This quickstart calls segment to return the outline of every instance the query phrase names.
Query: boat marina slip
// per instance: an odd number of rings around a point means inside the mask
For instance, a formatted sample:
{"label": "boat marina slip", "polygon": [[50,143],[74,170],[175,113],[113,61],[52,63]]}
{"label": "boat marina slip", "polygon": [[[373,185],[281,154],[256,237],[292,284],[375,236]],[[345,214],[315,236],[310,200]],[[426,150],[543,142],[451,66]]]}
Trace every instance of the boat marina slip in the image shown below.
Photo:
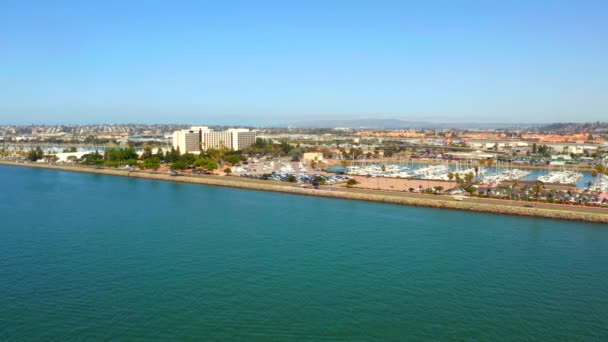
{"label": "boat marina slip", "polygon": [[387,177],[406,178],[426,180],[438,180],[447,181],[452,180],[457,176],[463,179],[467,174],[471,174],[482,184],[497,184],[505,180],[537,180],[544,183],[567,184],[579,185],[586,187],[586,183],[580,184],[584,177],[582,172],[565,170],[561,171],[549,171],[547,174],[537,170],[525,170],[514,168],[510,165],[497,163],[495,167],[491,167],[478,166],[472,167],[470,163],[443,164],[435,165],[413,164],[408,165],[396,164],[387,164],[369,163],[371,164],[351,165],[344,167],[344,174],[374,177]]}

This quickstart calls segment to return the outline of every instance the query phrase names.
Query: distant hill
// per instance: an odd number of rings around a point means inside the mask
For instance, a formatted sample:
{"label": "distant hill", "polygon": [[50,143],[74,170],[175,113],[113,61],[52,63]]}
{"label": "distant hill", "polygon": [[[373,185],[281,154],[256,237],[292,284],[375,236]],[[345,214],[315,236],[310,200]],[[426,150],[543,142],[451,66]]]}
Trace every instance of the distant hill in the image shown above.
{"label": "distant hill", "polygon": [[460,129],[469,128],[473,129],[478,128],[500,128],[523,127],[529,127],[535,125],[527,124],[499,123],[475,123],[471,122],[453,123],[428,122],[422,121],[410,121],[398,119],[330,119],[326,120],[304,121],[293,122],[290,126],[300,128],[350,128],[359,129],[363,128],[374,129],[424,129],[422,128],[432,129],[453,128]]}
{"label": "distant hill", "polygon": [[547,132],[552,132],[565,134],[572,133],[579,133],[583,132],[596,133],[604,133],[608,132],[608,122],[598,122],[578,123],[554,123],[542,125],[536,128],[538,131]]}

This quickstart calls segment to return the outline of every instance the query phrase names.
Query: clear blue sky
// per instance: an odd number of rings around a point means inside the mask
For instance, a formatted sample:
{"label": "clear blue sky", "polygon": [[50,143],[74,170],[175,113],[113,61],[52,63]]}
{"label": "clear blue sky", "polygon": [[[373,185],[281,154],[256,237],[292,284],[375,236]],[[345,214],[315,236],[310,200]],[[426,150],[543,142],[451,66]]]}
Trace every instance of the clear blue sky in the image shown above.
{"label": "clear blue sky", "polygon": [[0,123],[182,122],[243,124],[281,122],[327,118],[398,118],[411,120],[509,122],[591,121],[608,119],[608,1],[358,1],[354,0],[294,1],[48,1],[0,0]]}

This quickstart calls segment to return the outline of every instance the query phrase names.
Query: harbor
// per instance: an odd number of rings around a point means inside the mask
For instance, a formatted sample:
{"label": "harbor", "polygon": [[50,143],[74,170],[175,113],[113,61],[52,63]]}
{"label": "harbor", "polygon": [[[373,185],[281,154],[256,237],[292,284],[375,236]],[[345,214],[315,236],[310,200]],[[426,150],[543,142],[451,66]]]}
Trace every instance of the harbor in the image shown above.
{"label": "harbor", "polygon": [[328,170],[332,172],[341,173],[348,175],[370,177],[374,178],[379,177],[397,178],[423,180],[435,180],[451,182],[459,178],[464,179],[467,175],[472,176],[477,183],[487,185],[497,185],[504,181],[520,180],[525,182],[538,181],[548,184],[567,184],[574,185],[580,189],[588,189],[591,183],[597,182],[601,184],[593,188],[604,189],[605,177],[594,178],[591,172],[566,170],[556,171],[550,168],[540,169],[521,169],[511,164],[497,162],[492,166],[480,166],[472,162],[458,163],[427,164],[419,163],[402,164],[398,163],[360,163],[344,166],[336,166]]}

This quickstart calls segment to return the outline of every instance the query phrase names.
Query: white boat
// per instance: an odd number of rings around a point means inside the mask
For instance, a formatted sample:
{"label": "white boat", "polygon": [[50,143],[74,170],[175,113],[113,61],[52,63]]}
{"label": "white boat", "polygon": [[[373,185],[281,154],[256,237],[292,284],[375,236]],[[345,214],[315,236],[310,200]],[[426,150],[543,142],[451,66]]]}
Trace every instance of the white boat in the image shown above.
{"label": "white boat", "polygon": [[572,184],[576,184],[583,176],[583,174],[578,172],[570,171],[554,171],[556,172],[551,172],[547,175],[540,176],[536,179],[544,183]]}

